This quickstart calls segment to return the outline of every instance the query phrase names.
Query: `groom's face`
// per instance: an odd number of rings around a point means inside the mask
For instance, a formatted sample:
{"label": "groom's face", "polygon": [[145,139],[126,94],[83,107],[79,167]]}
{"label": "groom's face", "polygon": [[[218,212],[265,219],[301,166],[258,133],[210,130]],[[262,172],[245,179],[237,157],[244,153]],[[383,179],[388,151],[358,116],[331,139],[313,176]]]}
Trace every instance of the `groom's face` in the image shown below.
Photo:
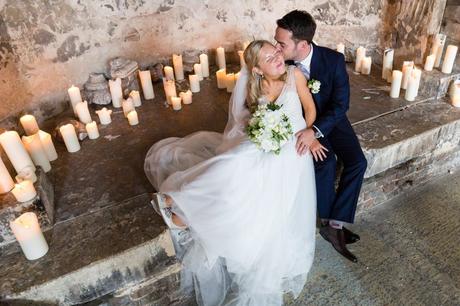
{"label": "groom's face", "polygon": [[298,54],[298,45],[294,40],[292,37],[292,32],[283,28],[277,26],[275,34],[275,37],[274,37],[277,42],[276,47],[282,53],[285,60],[296,60],[299,55]]}

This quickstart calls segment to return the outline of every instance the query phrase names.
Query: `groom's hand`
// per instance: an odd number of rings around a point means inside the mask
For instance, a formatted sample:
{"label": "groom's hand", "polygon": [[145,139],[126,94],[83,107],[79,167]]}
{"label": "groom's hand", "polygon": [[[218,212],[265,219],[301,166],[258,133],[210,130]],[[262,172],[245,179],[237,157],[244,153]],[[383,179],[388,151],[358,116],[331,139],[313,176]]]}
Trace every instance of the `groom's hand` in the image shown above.
{"label": "groom's hand", "polygon": [[296,146],[296,150],[299,155],[302,155],[306,154],[310,147],[312,143],[316,140],[314,131],[310,128],[308,128],[300,131],[295,134],[297,138]]}

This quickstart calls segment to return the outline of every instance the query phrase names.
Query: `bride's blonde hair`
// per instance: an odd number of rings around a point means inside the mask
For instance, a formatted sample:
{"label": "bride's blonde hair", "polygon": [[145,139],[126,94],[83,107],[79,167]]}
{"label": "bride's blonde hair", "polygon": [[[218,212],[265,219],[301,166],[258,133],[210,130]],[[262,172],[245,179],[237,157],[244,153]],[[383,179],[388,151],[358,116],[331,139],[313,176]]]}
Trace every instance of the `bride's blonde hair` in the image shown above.
{"label": "bride's blonde hair", "polygon": [[[262,82],[263,76],[253,71],[253,67],[258,67],[260,56],[260,51],[263,46],[267,44],[273,46],[273,44],[266,40],[253,40],[247,47],[244,52],[244,59],[247,66],[248,71],[249,75],[248,82],[247,106],[251,112],[254,112],[257,107],[258,103],[258,99],[262,96]],[[282,81],[286,79],[286,72],[281,77]]]}

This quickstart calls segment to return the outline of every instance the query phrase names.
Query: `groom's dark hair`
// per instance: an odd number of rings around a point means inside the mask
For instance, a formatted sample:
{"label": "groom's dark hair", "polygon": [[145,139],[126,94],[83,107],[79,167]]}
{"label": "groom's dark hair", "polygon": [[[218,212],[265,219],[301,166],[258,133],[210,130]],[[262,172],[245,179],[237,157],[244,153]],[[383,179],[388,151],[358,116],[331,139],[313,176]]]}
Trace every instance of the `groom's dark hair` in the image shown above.
{"label": "groom's dark hair", "polygon": [[278,27],[285,29],[292,32],[292,38],[295,40],[305,40],[311,43],[315,34],[316,28],[316,24],[312,16],[308,12],[299,10],[295,10],[290,12],[280,19],[277,22]]}

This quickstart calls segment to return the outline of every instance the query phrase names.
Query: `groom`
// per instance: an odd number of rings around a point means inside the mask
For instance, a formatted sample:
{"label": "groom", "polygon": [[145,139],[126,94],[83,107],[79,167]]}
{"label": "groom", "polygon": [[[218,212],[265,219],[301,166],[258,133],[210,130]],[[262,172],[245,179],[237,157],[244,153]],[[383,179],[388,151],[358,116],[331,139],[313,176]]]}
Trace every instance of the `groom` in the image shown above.
{"label": "groom", "polygon": [[[316,28],[316,24],[312,16],[304,11],[294,10],[278,20],[275,38],[278,50],[283,53],[285,60],[292,61],[311,82],[320,82],[320,88],[318,93],[312,93],[317,112],[317,117],[312,128],[308,128],[297,133],[297,149],[300,154],[305,154],[309,149],[315,160],[315,165],[318,211],[321,221],[320,234],[326,240],[342,255],[353,262],[357,262],[357,258],[347,249],[346,244],[356,242],[360,237],[344,227],[344,223],[353,223],[358,199],[367,163],[356,135],[346,115],[349,105],[350,90],[348,76],[343,55],[328,48],[317,46],[313,41]],[[336,164],[336,157],[342,161],[344,166],[337,190],[335,190]],[[325,155],[321,149],[321,145],[328,149]]]}

